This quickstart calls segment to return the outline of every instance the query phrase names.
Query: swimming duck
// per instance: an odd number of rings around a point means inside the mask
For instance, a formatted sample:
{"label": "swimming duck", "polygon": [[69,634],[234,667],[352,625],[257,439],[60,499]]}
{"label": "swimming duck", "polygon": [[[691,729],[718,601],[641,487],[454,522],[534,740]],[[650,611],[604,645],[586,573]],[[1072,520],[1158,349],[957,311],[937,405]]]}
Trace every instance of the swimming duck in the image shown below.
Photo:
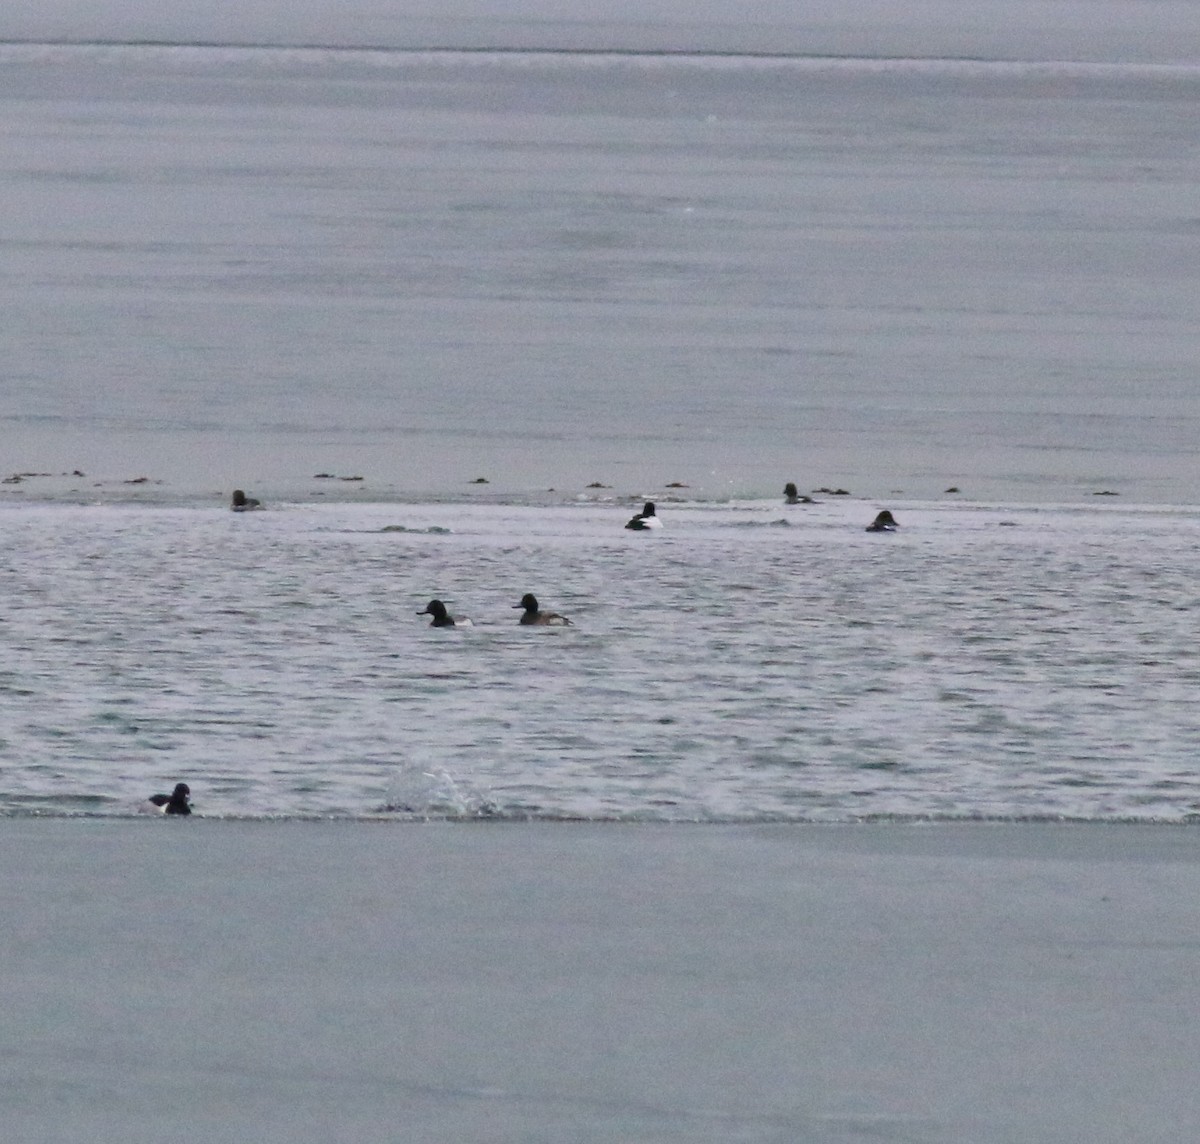
{"label": "swimming duck", "polygon": [[645,530],[663,528],[661,520],[657,517],[654,503],[647,501],[642,511],[634,516],[624,527],[630,530]]}
{"label": "swimming duck", "polygon": [[466,627],[473,626],[470,618],[450,616],[443,602],[437,599],[432,599],[423,611],[415,613],[419,616],[429,614],[432,618],[430,626],[437,627],[455,627],[459,626]]}
{"label": "swimming duck", "polygon": [[190,789],[186,783],[177,783],[171,795],[159,794],[152,795],[147,801],[163,813],[169,815],[188,815],[193,813],[189,799]]}
{"label": "swimming duck", "polygon": [[898,524],[889,510],[883,510],[877,515],[872,524],[867,527],[866,531],[871,532],[893,532],[897,530]]}
{"label": "swimming duck", "polygon": [[233,512],[243,512],[261,508],[261,501],[255,498],[247,497],[244,491],[240,489],[234,489],[232,496],[231,507]]}
{"label": "swimming duck", "polygon": [[537,599],[533,594],[526,593],[515,607],[525,609],[519,621],[520,625],[566,626],[571,625],[571,621],[566,617],[556,613],[540,611]]}
{"label": "swimming duck", "polygon": [[796,486],[793,482],[788,482],[783,490],[786,504],[810,504],[815,503],[811,497],[807,495],[799,494]]}

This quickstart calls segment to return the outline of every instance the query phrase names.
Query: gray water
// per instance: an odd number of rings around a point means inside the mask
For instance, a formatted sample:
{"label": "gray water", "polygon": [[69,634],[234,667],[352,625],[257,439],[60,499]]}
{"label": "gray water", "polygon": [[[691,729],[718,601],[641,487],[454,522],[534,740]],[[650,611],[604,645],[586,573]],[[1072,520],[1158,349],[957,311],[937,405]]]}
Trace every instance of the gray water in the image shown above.
{"label": "gray water", "polygon": [[1010,1144],[1165,1144],[1189,1138],[1199,1110],[1194,1081],[1200,1007],[1194,936],[1200,921],[1200,860],[1192,831],[1149,827],[990,825],[615,827],[607,824],[423,825],[387,830],[350,824],[8,821],[0,832],[1,933],[0,1107],[11,1144],[109,1144],[168,1139],[186,1144],[453,1141],[506,1144],[569,1140],[583,1144]]}
{"label": "gray water", "polygon": [[[1200,414],[1198,54],[1179,6],[986,6],[954,25],[935,4],[882,24],[869,51],[852,21],[810,8],[745,28],[719,7],[692,24],[667,10],[608,24],[458,11],[412,23],[384,3],[350,14],[252,4],[227,28],[109,3],[104,29],[58,5],[7,9],[0,52],[0,437],[4,667],[0,807],[11,813],[128,813],[148,791],[186,777],[206,814],[267,816],[427,814],[747,821],[903,816],[1187,819],[1196,812],[1193,624]],[[510,606],[529,589],[576,619],[567,631],[519,631]],[[429,631],[413,614],[435,595],[475,617],[470,632]],[[664,504],[664,535],[632,538],[620,525],[643,496]],[[851,493],[784,510],[782,482]],[[267,498],[269,511],[236,518],[223,507],[234,486]],[[902,517],[899,536],[867,536],[862,527],[886,504]]]}
{"label": "gray water", "polygon": [[0,167],[4,463],[10,470],[152,477],[194,490],[265,484],[296,492],[319,470],[364,476],[379,489],[440,496],[481,475],[511,493],[603,481],[631,492],[677,480],[708,496],[774,494],[786,479],[925,499],[954,484],[973,497],[1060,502],[1111,489],[1139,503],[1197,503],[1198,246],[1196,109],[1200,71],[1194,64],[918,59],[376,51],[201,47],[11,45],[0,49],[4,77]]}
{"label": "gray water", "polygon": [[[0,10],[0,884],[0,1117],[12,1142],[174,1140],[742,1141],[1165,1144],[1195,1132],[1196,1006],[1193,831],[1126,825],[1196,821],[1197,352],[1199,7],[1187,0],[732,2],[511,0],[7,0]],[[148,793],[190,782],[198,828],[136,818]],[[573,625],[522,629],[513,606],[529,590]],[[439,631],[415,614],[435,595],[474,625]],[[664,529],[639,535],[621,527],[644,497],[658,501]],[[267,501],[263,512],[229,513],[235,486]],[[815,491],[818,504],[783,506],[783,482]],[[864,531],[883,506],[901,520],[895,535]]]}
{"label": "gray water", "polygon": [[[1194,509],[900,504],[898,534],[867,534],[876,505],[836,498],[804,507],[757,502],[660,504],[666,526],[656,534],[626,532],[627,505],[595,502],[538,506],[482,504],[286,504],[239,516],[216,506],[42,504],[1,510],[4,667],[0,677],[0,810],[23,814],[132,814],[149,793],[184,778],[205,815],[580,818],[652,821],[828,821],[880,816],[1188,820],[1200,811],[1200,782],[1194,768],[1200,662],[1191,621],[1199,521]],[[519,627],[514,606],[527,590],[574,621],[568,628]],[[468,629],[435,629],[417,615],[434,596],[474,622]]]}

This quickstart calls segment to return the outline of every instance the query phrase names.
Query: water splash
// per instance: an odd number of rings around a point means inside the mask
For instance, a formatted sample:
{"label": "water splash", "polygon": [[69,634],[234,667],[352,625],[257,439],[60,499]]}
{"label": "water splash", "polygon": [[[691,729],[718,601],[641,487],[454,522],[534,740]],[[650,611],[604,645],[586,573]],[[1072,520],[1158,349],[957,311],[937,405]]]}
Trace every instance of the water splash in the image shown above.
{"label": "water splash", "polygon": [[380,809],[382,813],[398,814],[424,818],[482,818],[495,816],[499,809],[494,799],[469,784],[462,782],[443,769],[437,769],[422,761],[402,764],[388,785],[385,801]]}

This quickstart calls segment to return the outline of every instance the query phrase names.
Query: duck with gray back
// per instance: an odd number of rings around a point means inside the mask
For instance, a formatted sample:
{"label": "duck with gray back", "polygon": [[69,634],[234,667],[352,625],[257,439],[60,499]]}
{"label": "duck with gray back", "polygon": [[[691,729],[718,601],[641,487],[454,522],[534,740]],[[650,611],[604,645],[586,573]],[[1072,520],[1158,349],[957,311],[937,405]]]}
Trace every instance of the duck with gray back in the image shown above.
{"label": "duck with gray back", "polygon": [[519,621],[520,625],[567,626],[571,625],[571,619],[557,613],[541,611],[536,597],[528,592],[514,608],[524,609]]}
{"label": "duck with gray back", "polygon": [[642,511],[635,515],[624,527],[629,530],[640,531],[663,528],[661,520],[657,517],[655,503],[646,501]]}
{"label": "duck with gray back", "polygon": [[449,614],[445,604],[441,600],[432,599],[423,611],[415,613],[419,616],[428,615],[432,617],[430,627],[468,627],[473,626],[470,618],[453,616]]}

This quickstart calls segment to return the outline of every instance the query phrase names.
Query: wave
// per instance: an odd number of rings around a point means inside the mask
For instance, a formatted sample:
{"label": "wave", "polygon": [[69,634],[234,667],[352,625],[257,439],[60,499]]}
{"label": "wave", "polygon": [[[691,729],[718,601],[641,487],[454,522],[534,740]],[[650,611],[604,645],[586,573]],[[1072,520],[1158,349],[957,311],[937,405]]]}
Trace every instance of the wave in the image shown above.
{"label": "wave", "polygon": [[0,807],[0,820],[62,820],[136,822],[340,823],[381,824],[453,823],[568,824],[658,827],[864,826],[904,826],[997,825],[1149,826],[1183,828],[1200,828],[1200,812],[1185,813],[1175,816],[1125,814],[1093,816],[1044,813],[941,813],[795,814],[672,816],[651,813],[589,814],[488,807],[470,811],[408,809],[384,806],[367,813],[274,813],[264,812],[194,813],[187,819],[171,819],[125,810],[72,809],[51,806],[31,807]]}

